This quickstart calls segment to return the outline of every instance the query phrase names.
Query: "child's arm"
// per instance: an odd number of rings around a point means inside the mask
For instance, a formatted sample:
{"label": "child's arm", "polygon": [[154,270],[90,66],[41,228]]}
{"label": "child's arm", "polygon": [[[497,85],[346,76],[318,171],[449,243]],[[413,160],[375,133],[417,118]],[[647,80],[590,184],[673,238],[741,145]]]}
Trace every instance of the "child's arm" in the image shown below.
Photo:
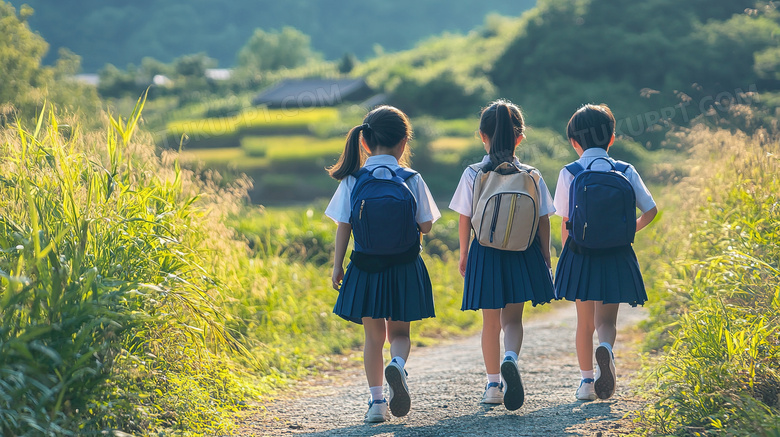
{"label": "child's arm", "polygon": [[339,290],[344,276],[344,271],[343,264],[347,247],[351,234],[351,224],[347,223],[339,222],[336,234],[335,243],[335,251],[334,264],[332,276],[332,285],[335,290]]}
{"label": "child's arm", "polygon": [[466,266],[467,262],[471,230],[471,218],[461,214],[459,221],[459,244],[460,248],[459,267],[460,274],[465,277]]}
{"label": "child's arm", "polygon": [[551,228],[549,216],[545,215],[546,216],[540,217],[539,223],[537,231],[540,237],[541,243],[541,251],[542,253],[548,268],[552,267],[551,266],[550,241],[551,233]]}
{"label": "child's arm", "polygon": [[658,211],[655,205],[653,208],[647,211],[640,216],[637,220],[636,231],[639,231],[651,223],[656,216]]}
{"label": "child's arm", "polygon": [[562,244],[565,244],[567,240],[569,235],[567,227],[568,218],[563,216],[562,220],[561,229],[561,238]]}
{"label": "child's arm", "polygon": [[422,234],[426,234],[430,232],[432,228],[433,221],[429,219],[429,221],[421,223],[418,223],[418,226]]}

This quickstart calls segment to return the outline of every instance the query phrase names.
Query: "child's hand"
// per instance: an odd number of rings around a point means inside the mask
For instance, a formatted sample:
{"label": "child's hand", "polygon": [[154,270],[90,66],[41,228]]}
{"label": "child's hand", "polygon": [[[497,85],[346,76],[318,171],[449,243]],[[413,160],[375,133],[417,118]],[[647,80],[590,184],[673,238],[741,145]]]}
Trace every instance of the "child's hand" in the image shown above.
{"label": "child's hand", "polygon": [[467,257],[460,256],[459,261],[459,271],[462,276],[465,277],[466,268],[467,264]]}
{"label": "child's hand", "polygon": [[332,277],[332,286],[335,290],[339,291],[344,275],[344,270],[342,266],[335,266],[333,270]]}

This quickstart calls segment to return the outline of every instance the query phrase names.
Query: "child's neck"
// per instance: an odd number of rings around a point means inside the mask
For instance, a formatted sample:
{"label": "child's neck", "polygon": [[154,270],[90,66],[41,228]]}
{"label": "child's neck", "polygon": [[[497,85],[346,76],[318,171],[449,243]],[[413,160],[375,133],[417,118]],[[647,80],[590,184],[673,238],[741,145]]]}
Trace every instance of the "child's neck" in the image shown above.
{"label": "child's neck", "polygon": [[398,162],[400,159],[400,152],[396,150],[392,149],[387,149],[385,150],[378,150],[371,154],[371,156],[391,156],[395,158]]}

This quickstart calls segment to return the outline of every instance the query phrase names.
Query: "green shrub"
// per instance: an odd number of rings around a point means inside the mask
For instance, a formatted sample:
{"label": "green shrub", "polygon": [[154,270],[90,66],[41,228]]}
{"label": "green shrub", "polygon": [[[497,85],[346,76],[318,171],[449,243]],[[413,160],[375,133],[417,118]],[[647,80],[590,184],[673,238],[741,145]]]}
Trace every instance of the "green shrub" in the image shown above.
{"label": "green shrub", "polygon": [[[212,433],[228,432],[230,425],[225,415],[248,392],[221,359],[226,351],[245,351],[224,326],[229,317],[220,309],[221,294],[236,284],[232,271],[243,246],[222,223],[222,218],[247,188],[239,185],[231,191],[216,189],[212,181],[201,181],[169,159],[159,160],[149,139],[133,140],[143,103],[140,99],[129,120],[110,117],[107,133],[81,133],[75,119],[68,127],[42,112],[35,130],[27,130],[23,125],[2,131],[0,174],[0,305],[3,321],[0,333],[0,425],[3,435],[91,435],[113,429],[136,432],[172,427]],[[181,392],[186,391],[190,404],[182,406]]]}
{"label": "green shrub", "polygon": [[657,275],[651,307],[652,320],[648,347],[666,351],[651,368],[648,384],[656,390],[657,400],[640,416],[649,433],[682,434],[693,428],[702,434],[755,435],[773,435],[780,431],[778,395],[780,391],[780,225],[780,182],[775,178],[780,172],[780,142],[762,131],[751,137],[740,133],[714,132],[699,127],[681,137],[695,151],[690,163],[697,171],[674,189],[682,194],[671,209],[655,237],[666,240],[658,250],[666,267],[656,265]]}

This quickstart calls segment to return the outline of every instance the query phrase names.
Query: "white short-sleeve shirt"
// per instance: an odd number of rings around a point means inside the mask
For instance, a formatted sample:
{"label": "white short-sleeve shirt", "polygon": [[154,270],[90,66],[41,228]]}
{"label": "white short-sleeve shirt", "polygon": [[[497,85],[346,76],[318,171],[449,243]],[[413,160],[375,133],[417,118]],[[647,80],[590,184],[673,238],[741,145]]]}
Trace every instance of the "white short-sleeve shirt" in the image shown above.
{"label": "white short-sleeve shirt", "polygon": [[[430,221],[434,222],[440,218],[441,214],[426,184],[420,175],[416,174],[406,181],[417,203],[416,223],[423,223]],[[325,211],[325,215],[337,222],[350,223],[351,207],[351,194],[356,182],[356,178],[350,175],[342,179],[338,187]],[[380,166],[386,166],[392,169],[400,168],[397,159],[390,155],[375,155],[367,159],[364,167],[370,169]],[[391,178],[390,172],[384,169],[379,169],[373,175],[378,178]]]}
{"label": "white short-sleeve shirt", "polygon": [[[556,210],[556,214],[567,219],[569,216],[569,189],[575,177],[564,167],[560,172],[556,188],[554,203]],[[656,206],[655,201],[635,168],[630,164],[625,174],[634,189],[637,205],[642,213],[646,212]],[[614,165],[615,161],[609,157],[606,150],[599,148],[591,148],[584,151],[578,162],[584,169],[593,164],[592,169],[600,170],[601,169],[608,170],[611,166],[603,159],[607,159]]]}
{"label": "white short-sleeve shirt", "polygon": [[[464,171],[449,206],[450,209],[459,213],[465,216],[471,217],[472,213],[473,195],[473,187],[477,172],[469,166]],[[538,176],[540,195],[540,200],[539,217],[546,216],[555,212],[555,208],[553,204],[553,200],[548,188],[541,174],[538,170],[534,169],[533,173]],[[485,155],[482,160],[478,165],[482,166],[487,164],[490,160],[489,155]],[[519,161],[515,156],[515,164],[520,165]]]}

